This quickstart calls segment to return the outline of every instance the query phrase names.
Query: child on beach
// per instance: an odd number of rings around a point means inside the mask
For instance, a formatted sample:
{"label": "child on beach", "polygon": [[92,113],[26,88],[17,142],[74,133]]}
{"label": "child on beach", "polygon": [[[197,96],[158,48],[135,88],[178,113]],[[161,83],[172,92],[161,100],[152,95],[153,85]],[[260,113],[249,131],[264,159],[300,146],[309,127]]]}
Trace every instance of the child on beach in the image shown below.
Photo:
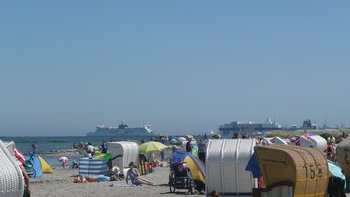
{"label": "child on beach", "polygon": [[146,179],[140,177],[138,170],[135,168],[134,167],[134,162],[130,162],[129,167],[131,168],[127,171],[126,180],[127,185],[129,177],[133,185],[139,185],[144,184],[149,185],[153,185],[153,182],[150,181]]}
{"label": "child on beach", "polygon": [[58,159],[62,164],[63,169],[65,169],[65,168],[68,164],[68,158],[64,156],[62,157],[61,157]]}
{"label": "child on beach", "polygon": [[71,168],[74,169],[78,169],[79,167],[78,163],[74,160],[72,162]]}

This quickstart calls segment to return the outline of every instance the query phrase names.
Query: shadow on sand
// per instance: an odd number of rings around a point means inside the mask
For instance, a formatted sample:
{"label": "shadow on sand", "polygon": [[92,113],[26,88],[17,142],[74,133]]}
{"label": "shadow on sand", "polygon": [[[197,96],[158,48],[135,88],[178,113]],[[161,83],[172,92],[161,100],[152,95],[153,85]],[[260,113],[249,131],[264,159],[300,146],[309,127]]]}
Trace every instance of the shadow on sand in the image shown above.
{"label": "shadow on sand", "polygon": [[177,191],[174,193],[168,192],[158,193],[161,194],[173,194],[182,196],[187,195],[194,195],[189,192],[184,190],[182,191]]}

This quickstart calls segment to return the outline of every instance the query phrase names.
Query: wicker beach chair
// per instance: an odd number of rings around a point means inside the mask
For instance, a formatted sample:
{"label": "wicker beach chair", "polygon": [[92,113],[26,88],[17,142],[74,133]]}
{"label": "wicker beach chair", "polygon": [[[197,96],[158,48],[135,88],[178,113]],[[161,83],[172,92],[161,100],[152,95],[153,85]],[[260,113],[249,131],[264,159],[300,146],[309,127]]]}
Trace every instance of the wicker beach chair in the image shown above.
{"label": "wicker beach chair", "polygon": [[15,146],[15,142],[13,141],[2,141],[2,142],[12,156],[13,155],[16,154],[14,152]]}
{"label": "wicker beach chair", "polygon": [[3,197],[21,197],[23,196],[24,188],[24,183],[23,176],[18,164],[7,148],[1,140],[0,141],[0,196]]}

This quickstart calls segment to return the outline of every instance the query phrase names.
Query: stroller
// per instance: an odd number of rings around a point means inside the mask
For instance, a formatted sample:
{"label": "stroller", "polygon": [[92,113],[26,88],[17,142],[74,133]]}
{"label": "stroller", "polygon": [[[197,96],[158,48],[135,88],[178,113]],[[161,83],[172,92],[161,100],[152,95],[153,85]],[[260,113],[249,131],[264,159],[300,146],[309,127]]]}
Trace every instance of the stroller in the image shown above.
{"label": "stroller", "polygon": [[194,193],[195,189],[195,184],[190,171],[186,166],[186,164],[185,162],[181,162],[179,163],[172,163],[170,167],[169,182],[170,191],[171,193],[175,193],[175,190],[178,189],[188,189],[188,191],[192,194]]}

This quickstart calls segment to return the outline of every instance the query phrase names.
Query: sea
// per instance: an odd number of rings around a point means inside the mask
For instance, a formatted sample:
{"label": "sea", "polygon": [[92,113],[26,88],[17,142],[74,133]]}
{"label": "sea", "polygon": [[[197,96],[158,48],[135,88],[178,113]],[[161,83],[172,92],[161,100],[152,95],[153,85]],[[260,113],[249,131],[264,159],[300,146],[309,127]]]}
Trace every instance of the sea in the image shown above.
{"label": "sea", "polygon": [[[73,148],[74,144],[78,144],[82,143],[86,144],[88,142],[95,146],[100,146],[104,140],[109,141],[121,141],[125,140],[142,141],[147,141],[151,140],[144,137],[118,137],[84,136],[59,136],[55,137],[0,137],[1,141],[14,141],[17,149],[24,153],[24,154],[28,154],[29,152],[33,151],[32,145],[36,143],[37,147],[36,153],[41,154],[53,151],[65,150]],[[57,157],[51,156],[46,156],[45,158],[48,163],[53,166],[58,166],[60,165]],[[80,159],[78,158],[70,158],[73,159]]]}

